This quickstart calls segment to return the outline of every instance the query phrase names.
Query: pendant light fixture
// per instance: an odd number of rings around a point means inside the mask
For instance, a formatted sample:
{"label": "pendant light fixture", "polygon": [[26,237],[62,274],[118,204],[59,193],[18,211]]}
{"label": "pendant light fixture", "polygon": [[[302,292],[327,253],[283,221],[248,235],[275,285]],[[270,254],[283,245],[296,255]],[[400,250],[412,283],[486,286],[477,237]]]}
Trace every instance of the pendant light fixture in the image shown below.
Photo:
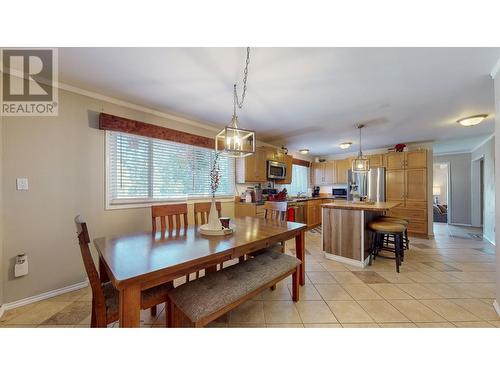
{"label": "pendant light fixture", "polygon": [[241,110],[246,94],[248,73],[248,69],[250,58],[250,47],[247,47],[246,65],[244,70],[243,87],[242,95],[240,100],[237,93],[237,85],[234,83],[233,98],[233,115],[230,125],[221,130],[217,135],[215,139],[215,146],[216,152],[220,152],[228,156],[237,158],[249,156],[255,153],[256,141],[255,131],[239,128],[238,123],[238,119],[236,111],[237,106]]}
{"label": "pendant light fixture", "polygon": [[366,125],[360,124],[359,124],[355,126],[359,131],[359,153],[357,157],[353,160],[352,165],[352,171],[355,173],[365,173],[369,171],[370,169],[370,165],[369,160],[365,157],[364,157],[362,153],[361,136],[361,130]]}

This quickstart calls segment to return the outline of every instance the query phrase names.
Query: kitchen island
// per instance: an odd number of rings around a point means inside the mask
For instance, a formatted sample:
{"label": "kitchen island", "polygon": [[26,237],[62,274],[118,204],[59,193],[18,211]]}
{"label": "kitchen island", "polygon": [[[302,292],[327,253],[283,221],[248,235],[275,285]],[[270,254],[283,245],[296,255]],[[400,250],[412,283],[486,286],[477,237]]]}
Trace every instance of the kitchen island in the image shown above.
{"label": "kitchen island", "polygon": [[370,242],[371,238],[370,233],[366,228],[366,224],[376,217],[381,215],[400,204],[392,202],[377,202],[373,203],[342,201],[335,201],[335,202],[322,205],[322,249],[326,258],[352,265],[364,268],[368,262]]}

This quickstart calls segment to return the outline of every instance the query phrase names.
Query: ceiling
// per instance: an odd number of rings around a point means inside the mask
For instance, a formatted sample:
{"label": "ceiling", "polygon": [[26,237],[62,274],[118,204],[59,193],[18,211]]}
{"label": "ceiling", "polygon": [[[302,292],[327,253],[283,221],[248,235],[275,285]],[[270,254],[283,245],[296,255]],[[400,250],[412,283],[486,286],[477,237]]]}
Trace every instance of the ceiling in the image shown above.
{"label": "ceiling", "polygon": [[[361,122],[367,125],[363,132],[363,145],[365,149],[386,147],[402,142],[445,141],[451,138],[466,138],[486,136],[494,131],[494,99],[493,82],[489,74],[500,57],[500,48],[251,48],[247,96],[243,109],[239,113],[240,127],[256,130],[258,140],[280,146],[285,145],[292,151],[308,147],[313,155],[327,155],[353,151],[353,149],[343,151],[337,146],[342,142],[351,141],[356,149],[358,134],[353,125]],[[244,48],[59,48],[60,82],[161,111],[221,127],[229,122],[232,114],[232,86],[236,80],[240,88],[246,53]],[[456,124],[456,119],[479,113],[489,113],[488,119],[478,126],[466,128]]]}

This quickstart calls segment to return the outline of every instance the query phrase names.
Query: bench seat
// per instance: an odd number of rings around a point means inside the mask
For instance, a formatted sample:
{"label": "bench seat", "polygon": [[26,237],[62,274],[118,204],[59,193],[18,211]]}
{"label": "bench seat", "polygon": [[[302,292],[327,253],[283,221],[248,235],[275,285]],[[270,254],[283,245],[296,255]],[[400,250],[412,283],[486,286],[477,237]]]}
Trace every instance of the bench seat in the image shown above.
{"label": "bench seat", "polygon": [[180,312],[196,327],[203,326],[216,319],[235,307],[290,275],[293,275],[294,289],[294,301],[298,300],[298,267],[301,262],[295,257],[275,251],[268,250],[243,262],[235,264],[220,271],[211,273],[201,278],[189,282],[169,291],[170,306],[173,311],[174,326],[178,325],[176,315]]}

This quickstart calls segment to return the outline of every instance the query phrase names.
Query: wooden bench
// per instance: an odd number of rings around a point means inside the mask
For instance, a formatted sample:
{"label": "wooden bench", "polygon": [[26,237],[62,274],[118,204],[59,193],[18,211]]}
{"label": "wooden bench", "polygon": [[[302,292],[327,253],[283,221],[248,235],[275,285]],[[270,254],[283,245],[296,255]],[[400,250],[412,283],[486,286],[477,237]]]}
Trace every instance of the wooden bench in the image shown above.
{"label": "wooden bench", "polygon": [[199,279],[189,282],[169,291],[169,305],[172,316],[173,327],[178,327],[182,325],[184,319],[188,320],[192,327],[202,327],[285,278],[292,274],[292,298],[296,303],[299,299],[299,270],[300,260],[295,257],[275,251],[269,250],[245,261],[226,268],[218,272],[211,273]]}

